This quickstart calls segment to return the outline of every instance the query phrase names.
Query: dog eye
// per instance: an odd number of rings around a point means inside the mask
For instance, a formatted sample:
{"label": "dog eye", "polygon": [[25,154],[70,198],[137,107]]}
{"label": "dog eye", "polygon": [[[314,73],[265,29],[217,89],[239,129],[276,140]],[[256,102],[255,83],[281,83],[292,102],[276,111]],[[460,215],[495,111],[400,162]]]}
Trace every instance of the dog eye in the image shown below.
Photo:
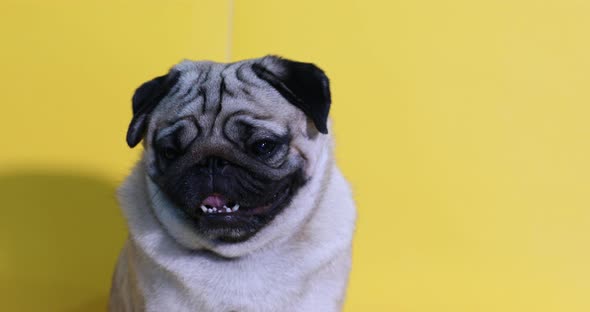
{"label": "dog eye", "polygon": [[171,147],[163,147],[160,152],[160,153],[164,158],[168,160],[172,160],[176,158],[178,155],[179,154],[177,150]]}
{"label": "dog eye", "polygon": [[273,141],[269,140],[260,140],[255,142],[254,142],[251,147],[252,152],[256,155],[259,156],[267,156],[271,154],[276,148],[277,147],[277,143]]}

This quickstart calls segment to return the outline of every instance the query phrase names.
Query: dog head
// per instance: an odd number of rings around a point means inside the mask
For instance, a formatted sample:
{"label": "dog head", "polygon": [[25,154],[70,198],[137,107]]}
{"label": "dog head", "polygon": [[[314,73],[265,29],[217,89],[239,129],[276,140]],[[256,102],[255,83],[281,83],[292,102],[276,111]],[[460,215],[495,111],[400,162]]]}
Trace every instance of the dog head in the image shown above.
{"label": "dog head", "polygon": [[312,177],[328,131],[328,115],[331,99],[328,79],[322,70],[312,64],[292,61],[273,56],[267,57],[227,64],[185,61],[172,68],[168,74],[156,78],[140,86],[133,97],[133,117],[127,133],[127,143],[133,148],[143,139],[145,149],[143,161],[149,178],[157,187],[157,191],[173,204],[171,209],[202,238],[208,241],[223,244],[244,242],[260,231],[286,210],[299,208],[290,205],[300,190]]}

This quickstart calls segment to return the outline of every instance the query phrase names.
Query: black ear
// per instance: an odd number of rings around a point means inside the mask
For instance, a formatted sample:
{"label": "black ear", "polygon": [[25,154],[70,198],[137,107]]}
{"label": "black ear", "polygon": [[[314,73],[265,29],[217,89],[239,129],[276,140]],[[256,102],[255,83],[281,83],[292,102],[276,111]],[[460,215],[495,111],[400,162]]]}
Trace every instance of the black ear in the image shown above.
{"label": "black ear", "polygon": [[177,83],[181,73],[173,70],[167,75],[157,77],[141,85],[135,92],[132,99],[132,103],[133,117],[129,126],[126,138],[129,147],[134,147],[141,141],[144,136],[149,116],[153,110],[168,93],[173,86]]}
{"label": "black ear", "polygon": [[329,82],[328,78],[322,70],[313,64],[293,61],[274,56],[267,56],[259,62],[252,65],[252,68],[257,77],[267,82],[291,103],[300,109],[312,120],[319,131],[324,134],[328,134],[327,122],[331,101]]}

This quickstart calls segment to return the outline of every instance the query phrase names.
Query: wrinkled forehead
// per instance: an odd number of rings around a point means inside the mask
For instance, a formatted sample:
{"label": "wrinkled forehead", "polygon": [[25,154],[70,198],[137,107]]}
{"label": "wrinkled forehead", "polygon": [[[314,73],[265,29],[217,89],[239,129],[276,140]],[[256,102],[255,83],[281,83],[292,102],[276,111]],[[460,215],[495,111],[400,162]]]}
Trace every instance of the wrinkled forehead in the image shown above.
{"label": "wrinkled forehead", "polygon": [[199,62],[185,61],[172,68],[180,74],[178,81],[164,98],[152,115],[156,127],[161,129],[166,128],[191,120],[195,121],[200,128],[216,128],[223,127],[230,123],[243,122],[255,127],[265,128],[277,133],[285,133],[305,119],[305,114],[292,105],[265,81],[258,78],[252,69],[253,61],[245,61],[227,64],[223,64],[211,62]]}

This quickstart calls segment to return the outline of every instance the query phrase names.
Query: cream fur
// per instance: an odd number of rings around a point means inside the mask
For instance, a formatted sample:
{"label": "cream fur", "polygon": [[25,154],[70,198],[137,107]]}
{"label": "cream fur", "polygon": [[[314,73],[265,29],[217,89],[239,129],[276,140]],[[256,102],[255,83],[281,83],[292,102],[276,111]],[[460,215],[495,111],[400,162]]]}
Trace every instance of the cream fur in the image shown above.
{"label": "cream fur", "polygon": [[129,238],[120,255],[114,277],[109,308],[111,312],[128,311],[148,311],[152,312],[175,311],[238,311],[242,312],[287,311],[339,311],[343,302],[351,261],[351,244],[355,219],[355,210],[349,186],[333,162],[330,139],[328,135],[325,144],[310,144],[325,147],[316,152],[318,156],[306,171],[312,179],[297,193],[290,205],[269,224],[253,237],[242,243],[216,245],[204,240],[176,215],[169,202],[147,176],[143,161],[138,164],[119,190],[119,199],[129,227]]}

